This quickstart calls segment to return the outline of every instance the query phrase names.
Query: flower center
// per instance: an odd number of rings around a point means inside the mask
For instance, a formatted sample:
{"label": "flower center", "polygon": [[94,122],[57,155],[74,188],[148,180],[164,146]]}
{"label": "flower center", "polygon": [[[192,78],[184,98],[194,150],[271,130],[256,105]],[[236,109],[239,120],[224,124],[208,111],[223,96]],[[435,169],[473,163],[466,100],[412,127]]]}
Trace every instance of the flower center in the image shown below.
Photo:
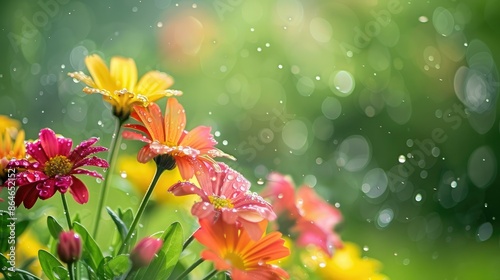
{"label": "flower center", "polygon": [[218,210],[222,208],[228,208],[232,209],[234,206],[231,201],[230,199],[224,197],[210,196],[209,195],[209,199],[210,203],[214,206],[214,208]]}
{"label": "flower center", "polygon": [[243,259],[237,254],[233,252],[228,252],[224,257],[224,259],[226,262],[227,263],[233,267],[234,267],[241,270],[245,270],[245,265]]}
{"label": "flower center", "polygon": [[65,156],[59,155],[48,160],[45,164],[44,171],[47,176],[52,177],[56,176],[57,175],[67,175],[71,170],[73,166],[72,162]]}

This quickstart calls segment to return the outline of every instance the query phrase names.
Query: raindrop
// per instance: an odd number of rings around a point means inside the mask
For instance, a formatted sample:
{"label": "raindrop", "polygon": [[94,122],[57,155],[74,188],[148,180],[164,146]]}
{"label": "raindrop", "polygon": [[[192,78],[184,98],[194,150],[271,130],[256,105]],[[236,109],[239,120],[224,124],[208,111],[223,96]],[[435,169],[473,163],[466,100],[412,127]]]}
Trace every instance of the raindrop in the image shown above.
{"label": "raindrop", "polygon": [[400,155],[398,159],[399,162],[401,163],[405,163],[406,159],[407,158],[403,155]]}
{"label": "raindrop", "polygon": [[365,245],[363,248],[363,251],[367,252],[368,250],[369,252],[369,247]]}
{"label": "raindrop", "polygon": [[451,184],[451,188],[456,188],[457,186],[457,182],[456,181],[452,181]]}
{"label": "raindrop", "polygon": [[419,193],[417,193],[415,197],[415,199],[418,203],[419,202],[422,200],[422,195]]}
{"label": "raindrop", "polygon": [[[258,185],[263,185],[264,184],[264,180],[261,178],[259,178],[257,182]],[[281,198],[279,196],[278,194],[278,198]]]}
{"label": "raindrop", "polygon": [[120,173],[120,177],[125,179],[126,177],[127,179],[127,172],[125,171],[121,171]]}

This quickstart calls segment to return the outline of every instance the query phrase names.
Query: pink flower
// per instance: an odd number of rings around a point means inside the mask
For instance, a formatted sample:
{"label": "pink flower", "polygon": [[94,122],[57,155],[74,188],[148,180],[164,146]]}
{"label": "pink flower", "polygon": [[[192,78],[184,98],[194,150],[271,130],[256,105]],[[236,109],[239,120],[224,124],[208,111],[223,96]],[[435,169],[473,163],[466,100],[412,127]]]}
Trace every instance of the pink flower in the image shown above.
{"label": "pink flower", "polygon": [[316,194],[314,190],[308,186],[302,186],[296,191],[293,183],[290,177],[282,175],[278,173],[272,173],[268,179],[268,184],[261,194],[265,197],[271,197],[274,210],[279,214],[283,214],[288,215],[287,218],[296,224],[291,230],[299,234],[297,241],[298,246],[305,246],[311,244],[316,245],[327,254],[331,256],[334,248],[338,248],[342,247],[342,242],[339,236],[334,230],[335,226],[342,221],[342,216],[339,210],[328,203]]}
{"label": "pink flower", "polygon": [[250,182],[239,173],[230,168],[225,163],[218,163],[219,171],[213,167],[209,167],[208,173],[203,173],[197,176],[201,189],[189,182],[180,182],[172,186],[169,191],[178,196],[194,194],[198,195],[202,200],[194,204],[191,210],[192,214],[200,219],[207,219],[214,222],[220,218],[226,223],[244,227],[252,239],[257,240],[262,236],[263,232],[259,223],[268,220],[274,220],[276,216],[270,204],[257,194],[249,192]]}
{"label": "pink flower", "polygon": [[83,204],[87,202],[89,197],[88,191],[83,182],[73,175],[79,174],[83,174],[103,179],[100,173],[80,168],[84,166],[95,166],[105,168],[109,167],[107,161],[96,156],[88,157],[97,152],[107,151],[107,147],[91,146],[98,141],[98,138],[91,138],[83,142],[71,151],[72,145],[72,139],[58,136],[49,128],[45,128],[40,131],[38,140],[26,143],[26,150],[31,159],[17,159],[9,162],[9,168],[18,168],[21,170],[16,175],[16,186],[19,187],[16,194],[15,201],[16,207],[22,203],[28,209],[34,205],[38,198],[44,200],[50,198],[58,191],[62,193],[70,192],[76,202]]}
{"label": "pink flower", "polygon": [[73,263],[81,258],[82,250],[82,241],[79,235],[72,230],[68,231],[64,231],[59,234],[59,241],[57,247],[57,252],[60,259],[65,263]]}
{"label": "pink flower", "polygon": [[139,241],[130,254],[130,259],[134,268],[138,268],[143,267],[149,265],[155,256],[155,255],[161,248],[163,244],[162,240],[150,237],[146,237]]}
{"label": "pink flower", "polygon": [[169,98],[166,105],[165,117],[163,117],[159,106],[152,102],[148,107],[140,106],[134,106],[134,110],[130,116],[142,124],[128,124],[124,126],[142,133],[130,131],[123,132],[123,138],[137,140],[147,143],[138,153],[137,158],[139,162],[145,163],[159,155],[167,155],[172,157],[178,167],[183,179],[187,180],[193,177],[194,173],[201,173],[206,171],[205,164],[216,165],[214,157],[232,157],[215,148],[216,142],[210,133],[211,127],[199,126],[188,132],[184,130],[186,125],[186,117],[184,107],[174,98]]}

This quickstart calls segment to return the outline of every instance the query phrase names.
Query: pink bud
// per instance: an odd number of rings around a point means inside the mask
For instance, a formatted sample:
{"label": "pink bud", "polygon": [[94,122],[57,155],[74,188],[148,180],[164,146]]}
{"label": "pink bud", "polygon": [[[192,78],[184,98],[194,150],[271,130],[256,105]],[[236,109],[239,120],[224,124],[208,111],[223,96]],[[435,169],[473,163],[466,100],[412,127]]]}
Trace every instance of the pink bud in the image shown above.
{"label": "pink bud", "polygon": [[57,252],[59,257],[63,262],[68,264],[76,261],[80,259],[82,252],[82,242],[80,236],[72,230],[64,232],[64,231],[59,234],[59,242],[57,248]]}
{"label": "pink bud", "polygon": [[146,237],[139,241],[131,252],[130,254],[130,258],[135,269],[149,265],[157,252],[159,251],[163,244],[162,240],[150,237]]}

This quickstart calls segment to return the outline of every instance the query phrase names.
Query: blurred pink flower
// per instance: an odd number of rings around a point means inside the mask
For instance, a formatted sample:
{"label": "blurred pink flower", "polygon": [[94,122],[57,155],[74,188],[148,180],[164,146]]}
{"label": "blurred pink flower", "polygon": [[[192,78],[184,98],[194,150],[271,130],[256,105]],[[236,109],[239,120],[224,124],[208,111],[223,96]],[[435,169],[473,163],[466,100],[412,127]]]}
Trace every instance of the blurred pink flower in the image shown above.
{"label": "blurred pink flower", "polygon": [[79,174],[83,174],[102,179],[104,178],[98,172],[82,169],[81,166],[95,166],[105,168],[109,167],[107,161],[96,156],[88,157],[97,152],[107,151],[107,147],[91,146],[98,141],[98,138],[91,138],[83,142],[71,151],[72,145],[72,139],[58,136],[49,128],[45,128],[40,131],[38,140],[26,143],[26,153],[32,158],[28,159],[16,159],[9,162],[8,168],[19,168],[20,172],[16,173],[16,186],[19,187],[16,194],[15,201],[16,207],[23,203],[26,208],[31,208],[39,198],[43,200],[50,198],[58,191],[64,193],[69,190],[76,202],[83,204],[87,202],[89,197],[88,191],[83,182],[73,175]]}
{"label": "blurred pink flower", "polygon": [[292,220],[295,224],[290,230],[298,233],[297,245],[304,246],[311,244],[316,245],[327,254],[331,256],[334,248],[338,248],[342,247],[342,242],[339,236],[334,230],[336,225],[342,221],[342,216],[340,211],[318,196],[314,190],[308,186],[303,186],[296,190],[290,177],[277,173],[272,173],[268,178],[268,183],[265,189],[261,193],[263,197],[269,197],[272,201],[273,208],[278,215],[287,215],[287,220]]}
{"label": "blurred pink flower", "polygon": [[82,254],[82,241],[79,235],[72,230],[68,231],[64,231],[59,234],[59,241],[57,247],[57,252],[59,257],[63,262],[68,264],[76,261],[80,259]]}
{"label": "blurred pink flower", "polygon": [[134,268],[138,268],[143,267],[149,265],[155,256],[155,255],[161,248],[163,244],[162,240],[150,237],[146,237],[139,241],[131,252],[130,255],[130,259]]}
{"label": "blurred pink flower", "polygon": [[208,172],[197,176],[201,189],[189,182],[180,182],[172,186],[169,191],[178,196],[194,194],[198,195],[202,200],[194,204],[191,210],[192,214],[201,219],[207,219],[214,222],[220,218],[226,223],[244,227],[247,231],[252,239],[256,240],[260,238],[263,232],[259,224],[266,220],[273,220],[277,217],[270,204],[257,194],[249,192],[250,182],[240,174],[223,163],[218,163],[218,171],[213,167],[208,167]]}

